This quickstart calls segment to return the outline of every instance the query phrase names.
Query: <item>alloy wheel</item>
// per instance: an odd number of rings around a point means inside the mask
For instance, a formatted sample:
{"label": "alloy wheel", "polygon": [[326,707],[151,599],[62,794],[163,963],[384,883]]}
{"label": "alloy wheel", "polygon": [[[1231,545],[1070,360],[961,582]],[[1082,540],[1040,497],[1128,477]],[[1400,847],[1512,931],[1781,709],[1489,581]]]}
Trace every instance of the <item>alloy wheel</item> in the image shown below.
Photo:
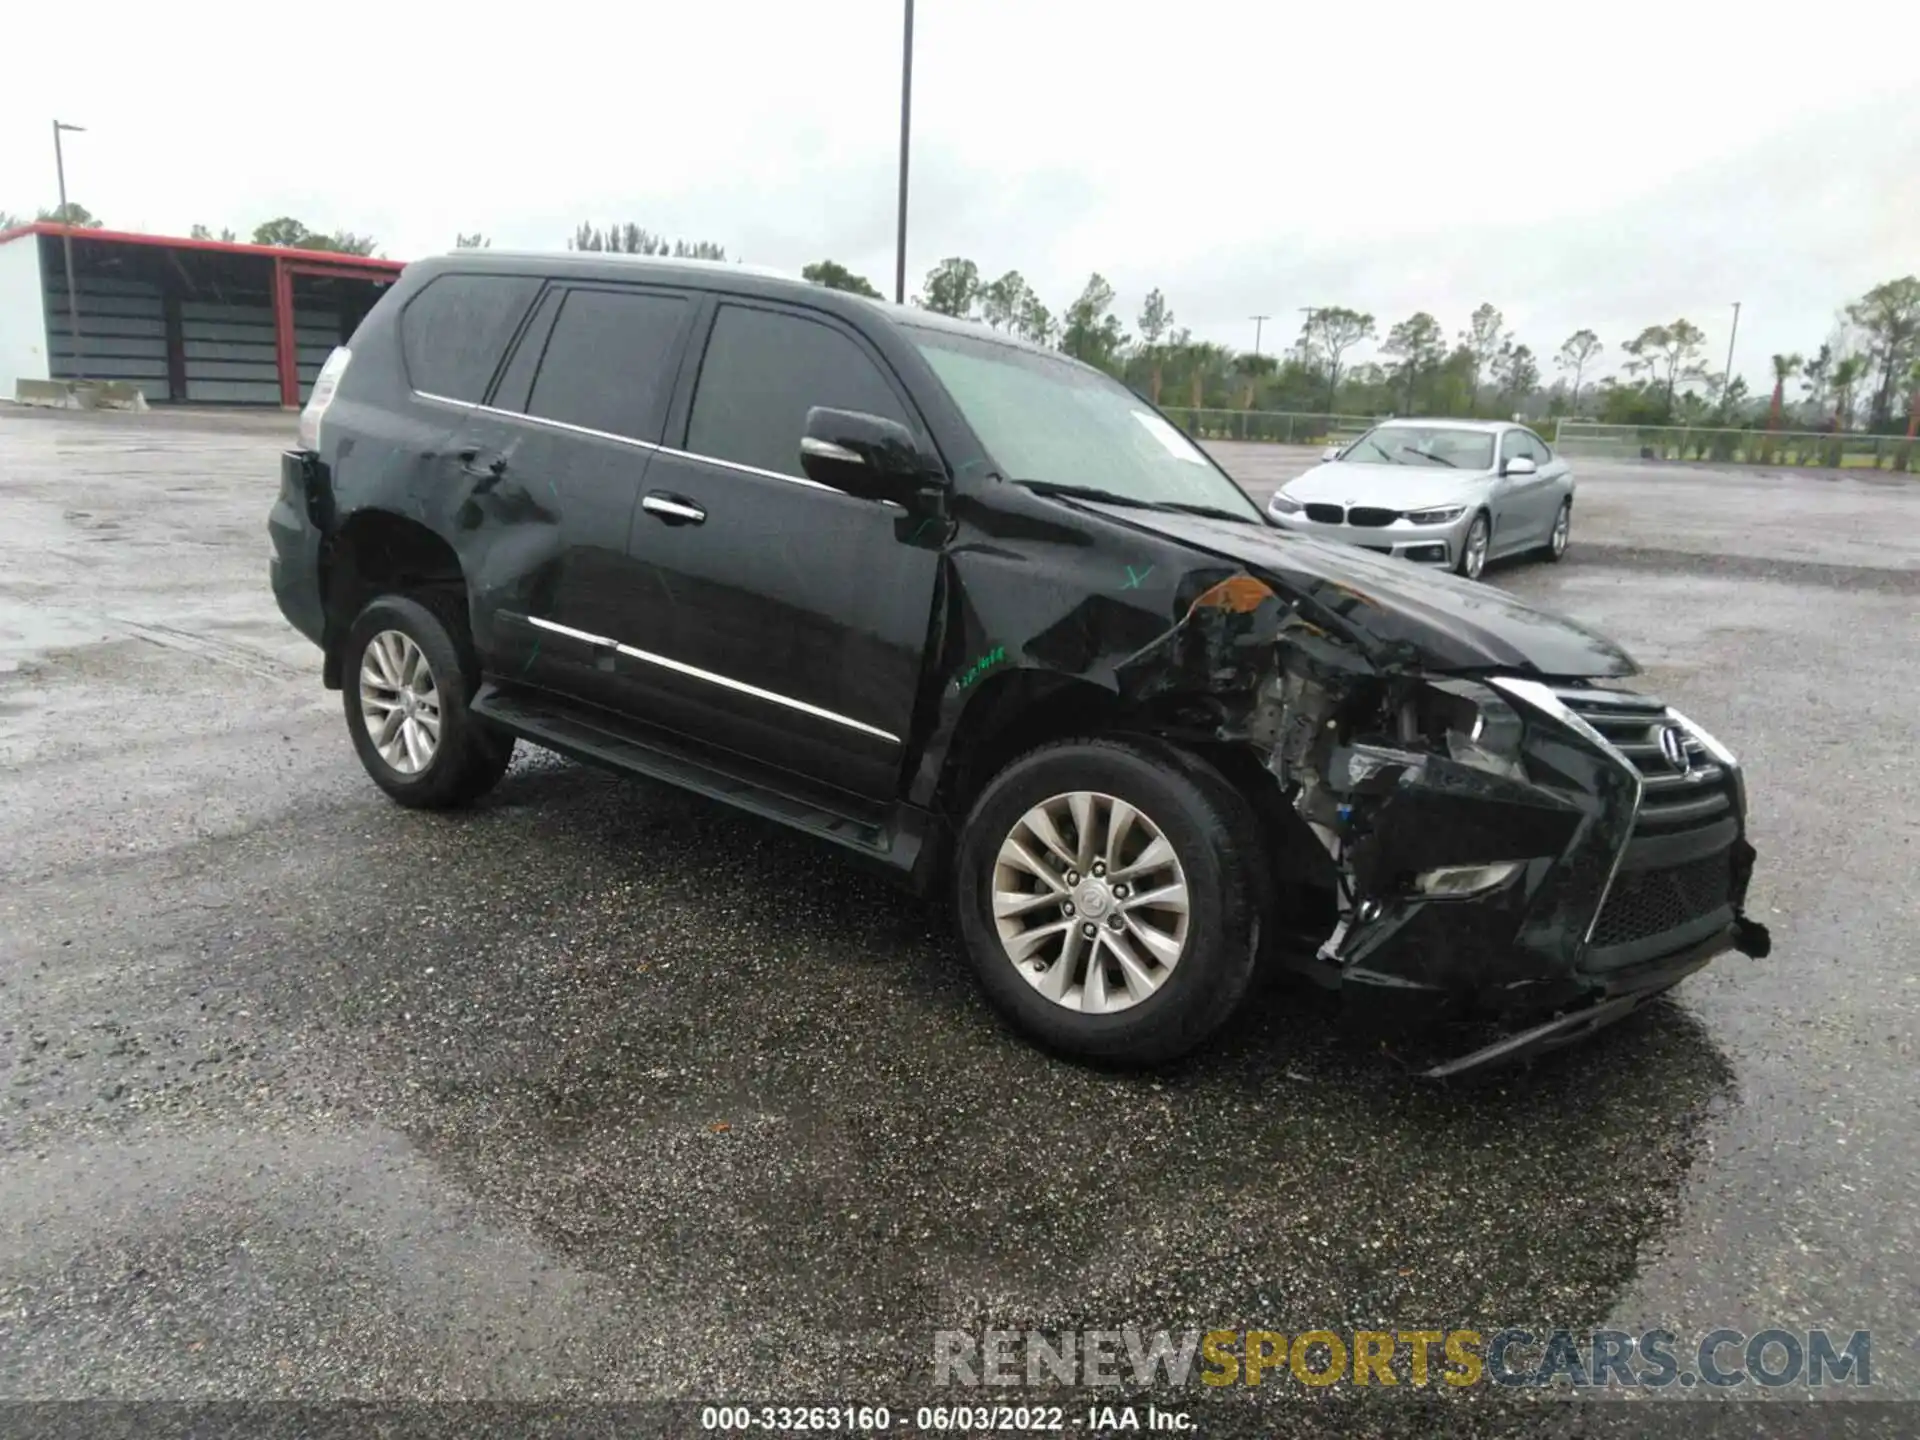
{"label": "alloy wheel", "polygon": [[1465,544],[1462,565],[1462,574],[1469,579],[1479,579],[1484,569],[1488,546],[1488,535],[1487,522],[1484,516],[1479,516],[1472,522]]}
{"label": "alloy wheel", "polygon": [[398,629],[376,633],[364,650],[359,679],[359,700],[366,731],[383,760],[400,774],[413,775],[422,772],[432,763],[441,738],[441,706],[435,678],[423,652],[411,637]]}
{"label": "alloy wheel", "polygon": [[1091,1015],[1126,1010],[1154,996],[1170,977],[1184,952],[1190,919],[1190,896],[1185,874],[1170,842],[1150,816],[1122,799],[1099,792],[1077,791],[1056,795],[1032,807],[1016,822],[1000,847],[992,873],[992,914],[1007,960],[1037,992],[1064,1008]]}
{"label": "alloy wheel", "polygon": [[1563,503],[1558,512],[1550,541],[1552,553],[1556,559],[1563,556],[1568,546],[1570,535],[1570,504]]}

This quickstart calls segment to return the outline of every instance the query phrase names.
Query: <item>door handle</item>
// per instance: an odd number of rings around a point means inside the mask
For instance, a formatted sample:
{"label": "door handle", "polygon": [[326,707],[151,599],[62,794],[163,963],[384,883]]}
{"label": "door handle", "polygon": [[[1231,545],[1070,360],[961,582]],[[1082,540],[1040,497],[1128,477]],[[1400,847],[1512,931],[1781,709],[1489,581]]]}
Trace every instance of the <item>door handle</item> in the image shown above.
{"label": "door handle", "polygon": [[642,508],[666,524],[702,524],[707,517],[704,509],[683,497],[657,491],[647,494],[642,501]]}

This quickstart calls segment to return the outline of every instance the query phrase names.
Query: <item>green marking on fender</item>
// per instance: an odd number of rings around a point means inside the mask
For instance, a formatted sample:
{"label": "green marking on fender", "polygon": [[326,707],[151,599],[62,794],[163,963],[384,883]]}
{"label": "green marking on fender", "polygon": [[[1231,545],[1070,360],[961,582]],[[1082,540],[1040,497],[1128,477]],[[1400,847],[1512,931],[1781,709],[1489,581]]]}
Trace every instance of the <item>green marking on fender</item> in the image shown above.
{"label": "green marking on fender", "polygon": [[1004,647],[996,646],[970,663],[956,678],[956,685],[959,690],[964,690],[981,678],[988,669],[1005,659]]}

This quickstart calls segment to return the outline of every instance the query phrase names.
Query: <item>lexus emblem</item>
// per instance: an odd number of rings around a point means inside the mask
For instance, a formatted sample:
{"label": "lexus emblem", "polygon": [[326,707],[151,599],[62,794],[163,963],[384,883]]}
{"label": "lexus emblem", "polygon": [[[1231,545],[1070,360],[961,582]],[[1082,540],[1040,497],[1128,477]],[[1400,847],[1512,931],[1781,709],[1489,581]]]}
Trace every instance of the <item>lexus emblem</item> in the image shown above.
{"label": "lexus emblem", "polygon": [[1681,775],[1689,774],[1692,769],[1692,758],[1687,747],[1685,732],[1678,726],[1669,724],[1662,727],[1659,732],[1659,746],[1662,755],[1672,770]]}

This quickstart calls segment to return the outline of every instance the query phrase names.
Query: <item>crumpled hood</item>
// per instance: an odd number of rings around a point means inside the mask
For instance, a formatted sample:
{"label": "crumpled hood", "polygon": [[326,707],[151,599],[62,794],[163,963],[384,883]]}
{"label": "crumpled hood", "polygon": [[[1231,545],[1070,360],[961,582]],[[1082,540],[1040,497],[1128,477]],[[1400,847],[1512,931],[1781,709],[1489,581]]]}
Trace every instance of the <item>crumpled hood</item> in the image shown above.
{"label": "crumpled hood", "polygon": [[1411,644],[1426,669],[1457,672],[1488,671],[1516,672],[1541,678],[1620,677],[1638,673],[1638,665],[1618,643],[1572,620],[1531,607],[1492,585],[1467,581],[1424,566],[1280,529],[1075,499],[1069,502],[1112,520],[1147,529],[1234,562],[1294,592],[1311,594],[1376,641]]}
{"label": "crumpled hood", "polygon": [[1449,471],[1443,467],[1338,462],[1319,465],[1280,487],[1287,496],[1301,502],[1324,502],[1345,505],[1355,504],[1404,510],[1458,503],[1485,490],[1490,477],[1485,471]]}

